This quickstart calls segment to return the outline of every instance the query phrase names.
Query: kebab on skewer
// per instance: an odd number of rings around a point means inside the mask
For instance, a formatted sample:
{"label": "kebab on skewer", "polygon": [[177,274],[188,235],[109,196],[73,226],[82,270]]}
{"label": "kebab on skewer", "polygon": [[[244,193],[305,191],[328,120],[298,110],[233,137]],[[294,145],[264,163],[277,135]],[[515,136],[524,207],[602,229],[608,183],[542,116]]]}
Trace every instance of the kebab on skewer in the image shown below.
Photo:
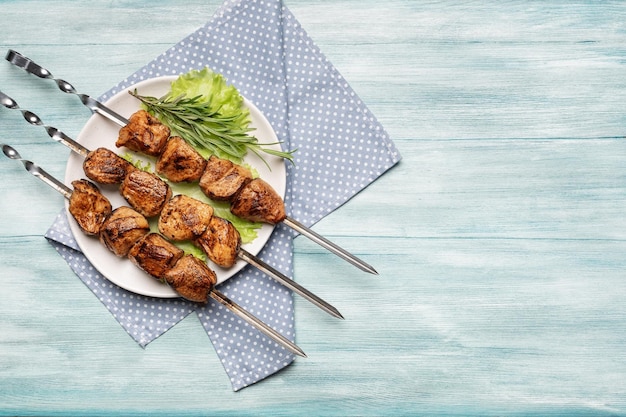
{"label": "kebab on skewer", "polygon": [[[142,214],[159,212],[159,231],[174,241],[191,241],[206,253],[209,259],[219,266],[225,268],[231,268],[239,258],[252,265],[322,309],[337,318],[343,318],[340,312],[334,307],[316,295],[287,277],[260,259],[241,248],[241,239],[239,233],[233,225],[226,220],[213,215],[213,208],[208,204],[184,195],[171,196],[170,188],[162,180],[153,174],[136,169],[129,163],[131,167],[122,184],[123,189],[122,193],[133,208],[142,207]],[[99,177],[97,166],[92,164],[88,177],[95,179]],[[143,181],[128,180],[136,176]]]}
{"label": "kebab on skewer", "polygon": [[[136,168],[130,163],[106,148],[101,148],[91,151],[82,148],[79,153],[84,156],[83,170],[88,178],[100,184],[119,184],[119,192],[131,206],[146,217],[153,217],[159,214],[165,204],[172,196],[172,191],[169,185],[156,175]],[[75,145],[72,149],[81,147]]]}
{"label": "kebab on skewer", "polygon": [[174,242],[190,241],[202,250],[212,262],[221,267],[228,268],[233,266],[237,259],[241,259],[256,267],[328,313],[338,318],[344,318],[336,308],[274,269],[259,258],[241,248],[241,237],[236,228],[227,220],[213,215],[213,209],[209,204],[188,196],[181,194],[173,197],[166,204],[158,220],[158,226],[159,232]]}
{"label": "kebab on skewer", "polygon": [[[236,228],[227,220],[213,215],[213,209],[209,204],[182,194],[174,197],[167,202],[158,220],[158,229],[163,235],[176,242],[190,241],[199,248],[216,264],[221,267],[230,267],[240,258],[273,277],[277,272],[260,259],[250,254],[241,247],[241,238]],[[317,296],[285,276],[279,276],[276,280],[335,317],[344,318],[338,310]]]}
{"label": "kebab on skewer", "polygon": [[158,221],[159,232],[174,242],[192,241],[196,246],[200,247],[215,264],[222,267],[230,267],[236,262],[241,244],[241,238],[235,227],[227,220],[213,215],[213,209],[209,204],[182,194],[174,197],[166,204]]}
{"label": "kebab on skewer", "polygon": [[[154,278],[164,281],[185,299],[195,302],[206,303],[210,292],[217,281],[215,273],[203,262],[197,259],[205,267],[199,268],[190,260],[182,261],[185,256],[184,251],[171,243],[158,233],[151,232],[148,220],[137,211],[127,206],[121,206],[112,211],[109,201],[97,188],[94,184],[84,179],[72,181],[73,188],[69,201],[68,210],[83,232],[90,234],[99,229],[95,234],[104,245],[118,257],[127,257],[134,264]],[[186,255],[187,259],[194,256]],[[187,271],[195,272],[190,275]],[[83,225],[89,225],[88,229]]]}
{"label": "kebab on skewer", "polygon": [[[105,148],[100,148],[90,151],[56,128],[44,125],[38,115],[26,110],[21,110],[25,119],[31,124],[44,126],[50,137],[66,146],[78,154],[84,156],[83,169],[88,178],[103,184],[116,184],[121,182],[120,191],[132,207],[143,216],[150,217],[158,215],[171,197],[172,193],[170,187],[156,175],[138,169],[115,153]],[[208,225],[196,220],[195,229],[207,231],[199,234],[193,243],[202,249],[213,262],[219,266],[227,268],[234,266],[235,257],[254,266],[275,280],[303,297],[336,318],[343,318],[340,312],[334,307],[257,257],[249,253],[240,247],[241,242],[239,233],[229,221],[215,217]],[[169,136],[169,129],[165,132],[158,126],[165,127],[155,119],[146,119],[144,124],[155,131],[143,132],[143,142],[150,136],[154,142],[163,142],[162,138]],[[197,214],[192,210],[213,210],[208,204],[203,203],[206,207],[197,205],[186,212],[185,216],[190,220],[197,219]],[[19,109],[17,103],[0,91],[0,97],[2,104],[11,109]],[[175,165],[176,158],[172,158],[167,166]],[[186,153],[196,152],[190,146]],[[204,159],[200,157],[201,161],[197,161],[202,167]],[[145,145],[145,149],[151,149],[150,145]],[[138,144],[130,146],[142,146]]]}
{"label": "kebab on skewer", "polygon": [[[52,74],[46,69],[38,65],[28,58],[13,50],[9,50],[6,56],[6,60],[15,65],[38,77],[51,79],[55,81],[60,90],[65,93],[77,95],[83,104],[93,112],[117,124],[121,127],[128,125],[130,121],[100,102],[85,94],[78,93],[70,83],[64,80],[53,78]],[[374,274],[379,273],[370,265],[317,233],[289,216],[286,216],[282,221],[287,226],[304,235],[315,242],[338,256],[362,270]]]}
{"label": "kebab on skewer", "polygon": [[185,255],[183,251],[171,243],[160,234],[150,232],[147,219],[138,212],[127,206],[121,206],[114,210],[108,200],[94,184],[84,179],[72,181],[73,190],[69,188],[32,162],[24,159],[12,146],[2,144],[3,152],[8,158],[21,161],[28,172],[42,180],[65,196],[69,201],[68,210],[83,232],[92,236],[98,236],[113,253],[120,257],[126,257],[134,264],[150,275],[165,282],[182,297],[194,302],[207,303],[209,296],[222,304],[242,319],[251,324],[285,348],[300,356],[307,357],[299,347],[214,288],[217,280],[215,273],[202,261],[192,255]]}
{"label": "kebab on skewer", "polygon": [[[199,185],[203,192],[211,199],[227,201],[231,203],[230,210],[236,216],[250,221],[274,224],[283,223],[334,253],[350,263],[367,272],[377,274],[373,267],[289,216],[287,217],[283,200],[270,184],[259,178],[253,178],[249,170],[243,166],[212,155],[206,163],[203,173],[199,180]],[[187,142],[176,136],[174,143],[170,144],[170,140],[162,141],[166,130],[160,127],[158,119],[144,110],[139,110],[132,115],[121,128],[116,145],[140,152],[144,149],[151,149],[149,155],[158,157],[157,165],[161,167],[158,171],[168,178],[169,172],[176,172],[176,166],[183,164],[180,158],[189,158],[199,170],[201,157]],[[182,181],[194,181],[196,176]],[[178,178],[171,178],[172,182],[182,180]],[[171,154],[179,156],[172,159]],[[174,152],[174,148],[180,151]]]}

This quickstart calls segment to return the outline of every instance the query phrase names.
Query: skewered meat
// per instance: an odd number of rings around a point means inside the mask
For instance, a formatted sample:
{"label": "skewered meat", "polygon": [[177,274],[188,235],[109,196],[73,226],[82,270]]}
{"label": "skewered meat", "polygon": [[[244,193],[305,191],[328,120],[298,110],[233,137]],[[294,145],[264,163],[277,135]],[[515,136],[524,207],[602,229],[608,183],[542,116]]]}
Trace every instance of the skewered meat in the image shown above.
{"label": "skewered meat", "polygon": [[194,243],[202,249],[207,255],[211,261],[220,266],[226,268],[230,267],[235,263],[241,244],[240,234],[232,224],[232,223],[225,219],[217,217],[212,217],[206,232],[196,239]]}
{"label": "skewered meat", "polygon": [[135,167],[112,151],[105,148],[98,148],[88,154],[83,163],[83,170],[88,178],[100,184],[117,184],[121,183],[129,172],[135,170]]}
{"label": "skewered meat", "polygon": [[199,185],[205,195],[214,200],[229,200],[247,183],[252,180],[252,175],[249,169],[230,161],[213,156],[211,156],[207,162],[204,173],[200,179]]}
{"label": "skewered meat", "polygon": [[154,117],[144,110],[139,110],[130,116],[129,123],[124,127],[120,129],[116,147],[123,147],[152,156],[158,156],[162,151],[170,135],[170,129]]}
{"label": "skewered meat", "polygon": [[162,236],[157,233],[149,233],[133,245],[128,254],[129,259],[137,266],[150,275],[158,279],[162,279],[165,273],[173,267],[184,254],[183,250],[180,249],[168,241]]}
{"label": "skewered meat", "polygon": [[122,206],[113,211],[103,224],[100,234],[100,241],[117,256],[122,257],[126,256],[135,243],[144,236],[149,233],[150,229],[148,222],[145,217],[130,207]]}
{"label": "skewered meat", "polygon": [[184,298],[191,301],[205,303],[208,301],[209,293],[217,282],[217,278],[214,272],[208,267],[206,263],[191,255],[185,255],[170,269],[163,274],[162,278],[179,294]]}
{"label": "skewered meat", "polygon": [[203,234],[207,228],[213,215],[213,208],[209,205],[194,198],[183,195],[176,195],[166,203],[161,213],[158,224],[159,231],[168,238],[174,241],[181,241],[193,239]]}
{"label": "skewered meat", "polygon": [[82,231],[88,235],[98,235],[106,218],[112,213],[112,207],[109,201],[99,190],[94,184],[86,180],[77,180],[72,182],[73,190],[69,200],[69,211],[77,222]]}
{"label": "skewered meat", "polygon": [[279,223],[285,219],[286,215],[283,200],[269,184],[258,177],[245,185],[237,194],[231,202],[231,212],[237,216],[250,221],[257,222],[263,222],[273,224]]}
{"label": "skewered meat", "polygon": [[146,217],[150,217],[158,215],[165,204],[171,198],[172,192],[169,186],[157,176],[151,173],[135,169],[130,172],[124,179],[120,187],[120,192],[130,205]]}
{"label": "skewered meat", "polygon": [[156,171],[173,182],[194,182],[200,179],[205,169],[207,162],[196,150],[183,139],[177,136],[173,136],[167,142],[156,164]]}
{"label": "skewered meat", "polygon": [[[231,212],[237,216],[250,221],[274,224],[281,222],[286,218],[286,214],[283,200],[269,184],[260,179],[253,179],[250,170],[231,161],[212,156],[206,162],[204,171],[199,181],[199,185],[204,194],[214,200],[231,202]],[[159,161],[160,167],[158,171],[163,173],[174,181],[192,181],[185,179],[196,177],[188,177],[187,169],[197,173],[201,162],[198,158],[199,154],[181,138],[175,137],[170,139],[171,147]],[[151,123],[155,125],[161,123],[146,112],[140,111],[131,116],[131,122],[122,129],[125,133],[144,137],[145,140],[151,140],[150,135],[142,134],[142,129]],[[146,144],[132,149],[151,155],[158,155],[145,150],[150,145]],[[177,170],[181,170],[181,177],[175,176]]]}

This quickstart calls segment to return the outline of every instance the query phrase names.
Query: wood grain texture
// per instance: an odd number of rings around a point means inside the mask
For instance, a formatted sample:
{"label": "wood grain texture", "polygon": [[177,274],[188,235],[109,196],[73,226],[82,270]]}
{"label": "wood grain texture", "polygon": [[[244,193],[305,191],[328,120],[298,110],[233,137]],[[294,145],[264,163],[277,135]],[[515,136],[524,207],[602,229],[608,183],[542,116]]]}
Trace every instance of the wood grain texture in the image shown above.
{"label": "wood grain texture", "polygon": [[[296,298],[297,342],[309,355],[271,378],[234,394],[199,320],[192,315],[144,349],[138,347],[42,237],[63,204],[62,197],[27,175],[18,163],[0,160],[0,276],[3,297],[0,306],[0,415],[361,415],[626,415],[626,274],[626,223],[623,215],[626,196],[626,2],[452,1],[285,0],[286,5],[391,134],[403,157],[400,164],[317,225],[315,229],[373,264],[381,274],[376,278],[364,275],[303,238],[295,239],[295,279],[339,307],[347,320],[336,321]],[[0,0],[3,25],[0,52],[12,47],[35,59],[88,94],[99,95],[203,24],[220,4],[218,0],[108,2]],[[72,97],[59,93],[54,86],[0,63],[0,88],[46,121],[75,137],[90,114]],[[21,153],[62,178],[68,152],[8,110],[0,109],[1,140],[18,146]]]}

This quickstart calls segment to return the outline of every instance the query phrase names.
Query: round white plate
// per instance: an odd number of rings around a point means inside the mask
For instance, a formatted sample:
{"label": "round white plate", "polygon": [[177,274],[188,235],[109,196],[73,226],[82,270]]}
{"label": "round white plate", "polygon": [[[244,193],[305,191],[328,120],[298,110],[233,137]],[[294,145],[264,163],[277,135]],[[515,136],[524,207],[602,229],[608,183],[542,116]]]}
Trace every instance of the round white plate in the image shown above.
{"label": "round white plate", "polygon": [[[116,285],[135,293],[148,296],[166,298],[174,298],[179,296],[171,288],[145,273],[134,265],[126,258],[120,258],[111,253],[97,238],[84,235],[70,214],[70,227],[79,246],[86,257],[99,272]],[[127,92],[136,89],[140,95],[159,97],[167,93],[176,76],[169,76],[146,80],[125,89],[108,100],[105,105],[124,117],[128,117],[140,108],[140,102]],[[115,145],[120,127],[99,115],[92,115],[79,134],[77,140],[89,150],[94,150],[99,147],[105,147],[121,154],[129,151],[124,148],[118,149]],[[286,171],[284,161],[280,158],[269,155],[263,155],[270,168],[257,156],[250,152],[244,160],[257,170],[261,178],[270,183],[283,198],[286,186]],[[278,140],[274,131],[265,117],[253,104],[244,99],[244,104],[250,111],[251,127],[255,129],[252,133],[261,143],[276,143]],[[69,186],[73,180],[86,178],[82,168],[84,158],[77,154],[71,154],[68,160],[64,182]],[[258,237],[252,242],[241,246],[247,251],[255,255],[263,248],[275,227],[266,223],[257,231]],[[232,267],[227,269],[218,267],[209,261],[209,266],[216,272],[219,284],[231,277],[247,264],[240,260]],[[128,204],[119,193],[117,186],[98,186],[110,200],[114,208]],[[275,144],[267,146],[280,151],[280,146]]]}

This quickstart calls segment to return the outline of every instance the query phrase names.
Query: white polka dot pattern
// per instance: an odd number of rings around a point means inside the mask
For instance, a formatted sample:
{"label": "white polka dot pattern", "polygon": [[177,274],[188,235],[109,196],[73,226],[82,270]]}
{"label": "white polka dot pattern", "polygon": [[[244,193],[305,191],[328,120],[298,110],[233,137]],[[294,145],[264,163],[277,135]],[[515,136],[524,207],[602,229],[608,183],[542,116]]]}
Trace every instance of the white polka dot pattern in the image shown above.
{"label": "white polka dot pattern", "polygon": [[[285,201],[288,213],[306,225],[311,225],[338,207],[400,160],[400,156],[384,129],[337,71],[314,44],[288,9],[278,0],[227,0],[208,23],[103,95],[100,99],[105,100],[125,88],[142,80],[164,75],[179,74],[206,66],[222,74],[265,114],[286,149],[297,149],[295,166],[287,165],[287,190]],[[196,311],[221,360],[235,391],[273,374],[292,362],[293,356],[219,305],[212,302]],[[64,242],[68,247],[55,245],[60,253],[134,338],[144,345],[188,314],[194,307],[182,301],[147,299],[115,288],[86,264],[69,242]],[[248,267],[220,286],[220,290],[291,340],[295,339],[292,296],[290,292],[253,268]],[[279,224],[259,257],[292,277],[292,232]],[[48,238],[61,241],[53,225]],[[71,237],[69,230],[64,230],[65,235]]]}

